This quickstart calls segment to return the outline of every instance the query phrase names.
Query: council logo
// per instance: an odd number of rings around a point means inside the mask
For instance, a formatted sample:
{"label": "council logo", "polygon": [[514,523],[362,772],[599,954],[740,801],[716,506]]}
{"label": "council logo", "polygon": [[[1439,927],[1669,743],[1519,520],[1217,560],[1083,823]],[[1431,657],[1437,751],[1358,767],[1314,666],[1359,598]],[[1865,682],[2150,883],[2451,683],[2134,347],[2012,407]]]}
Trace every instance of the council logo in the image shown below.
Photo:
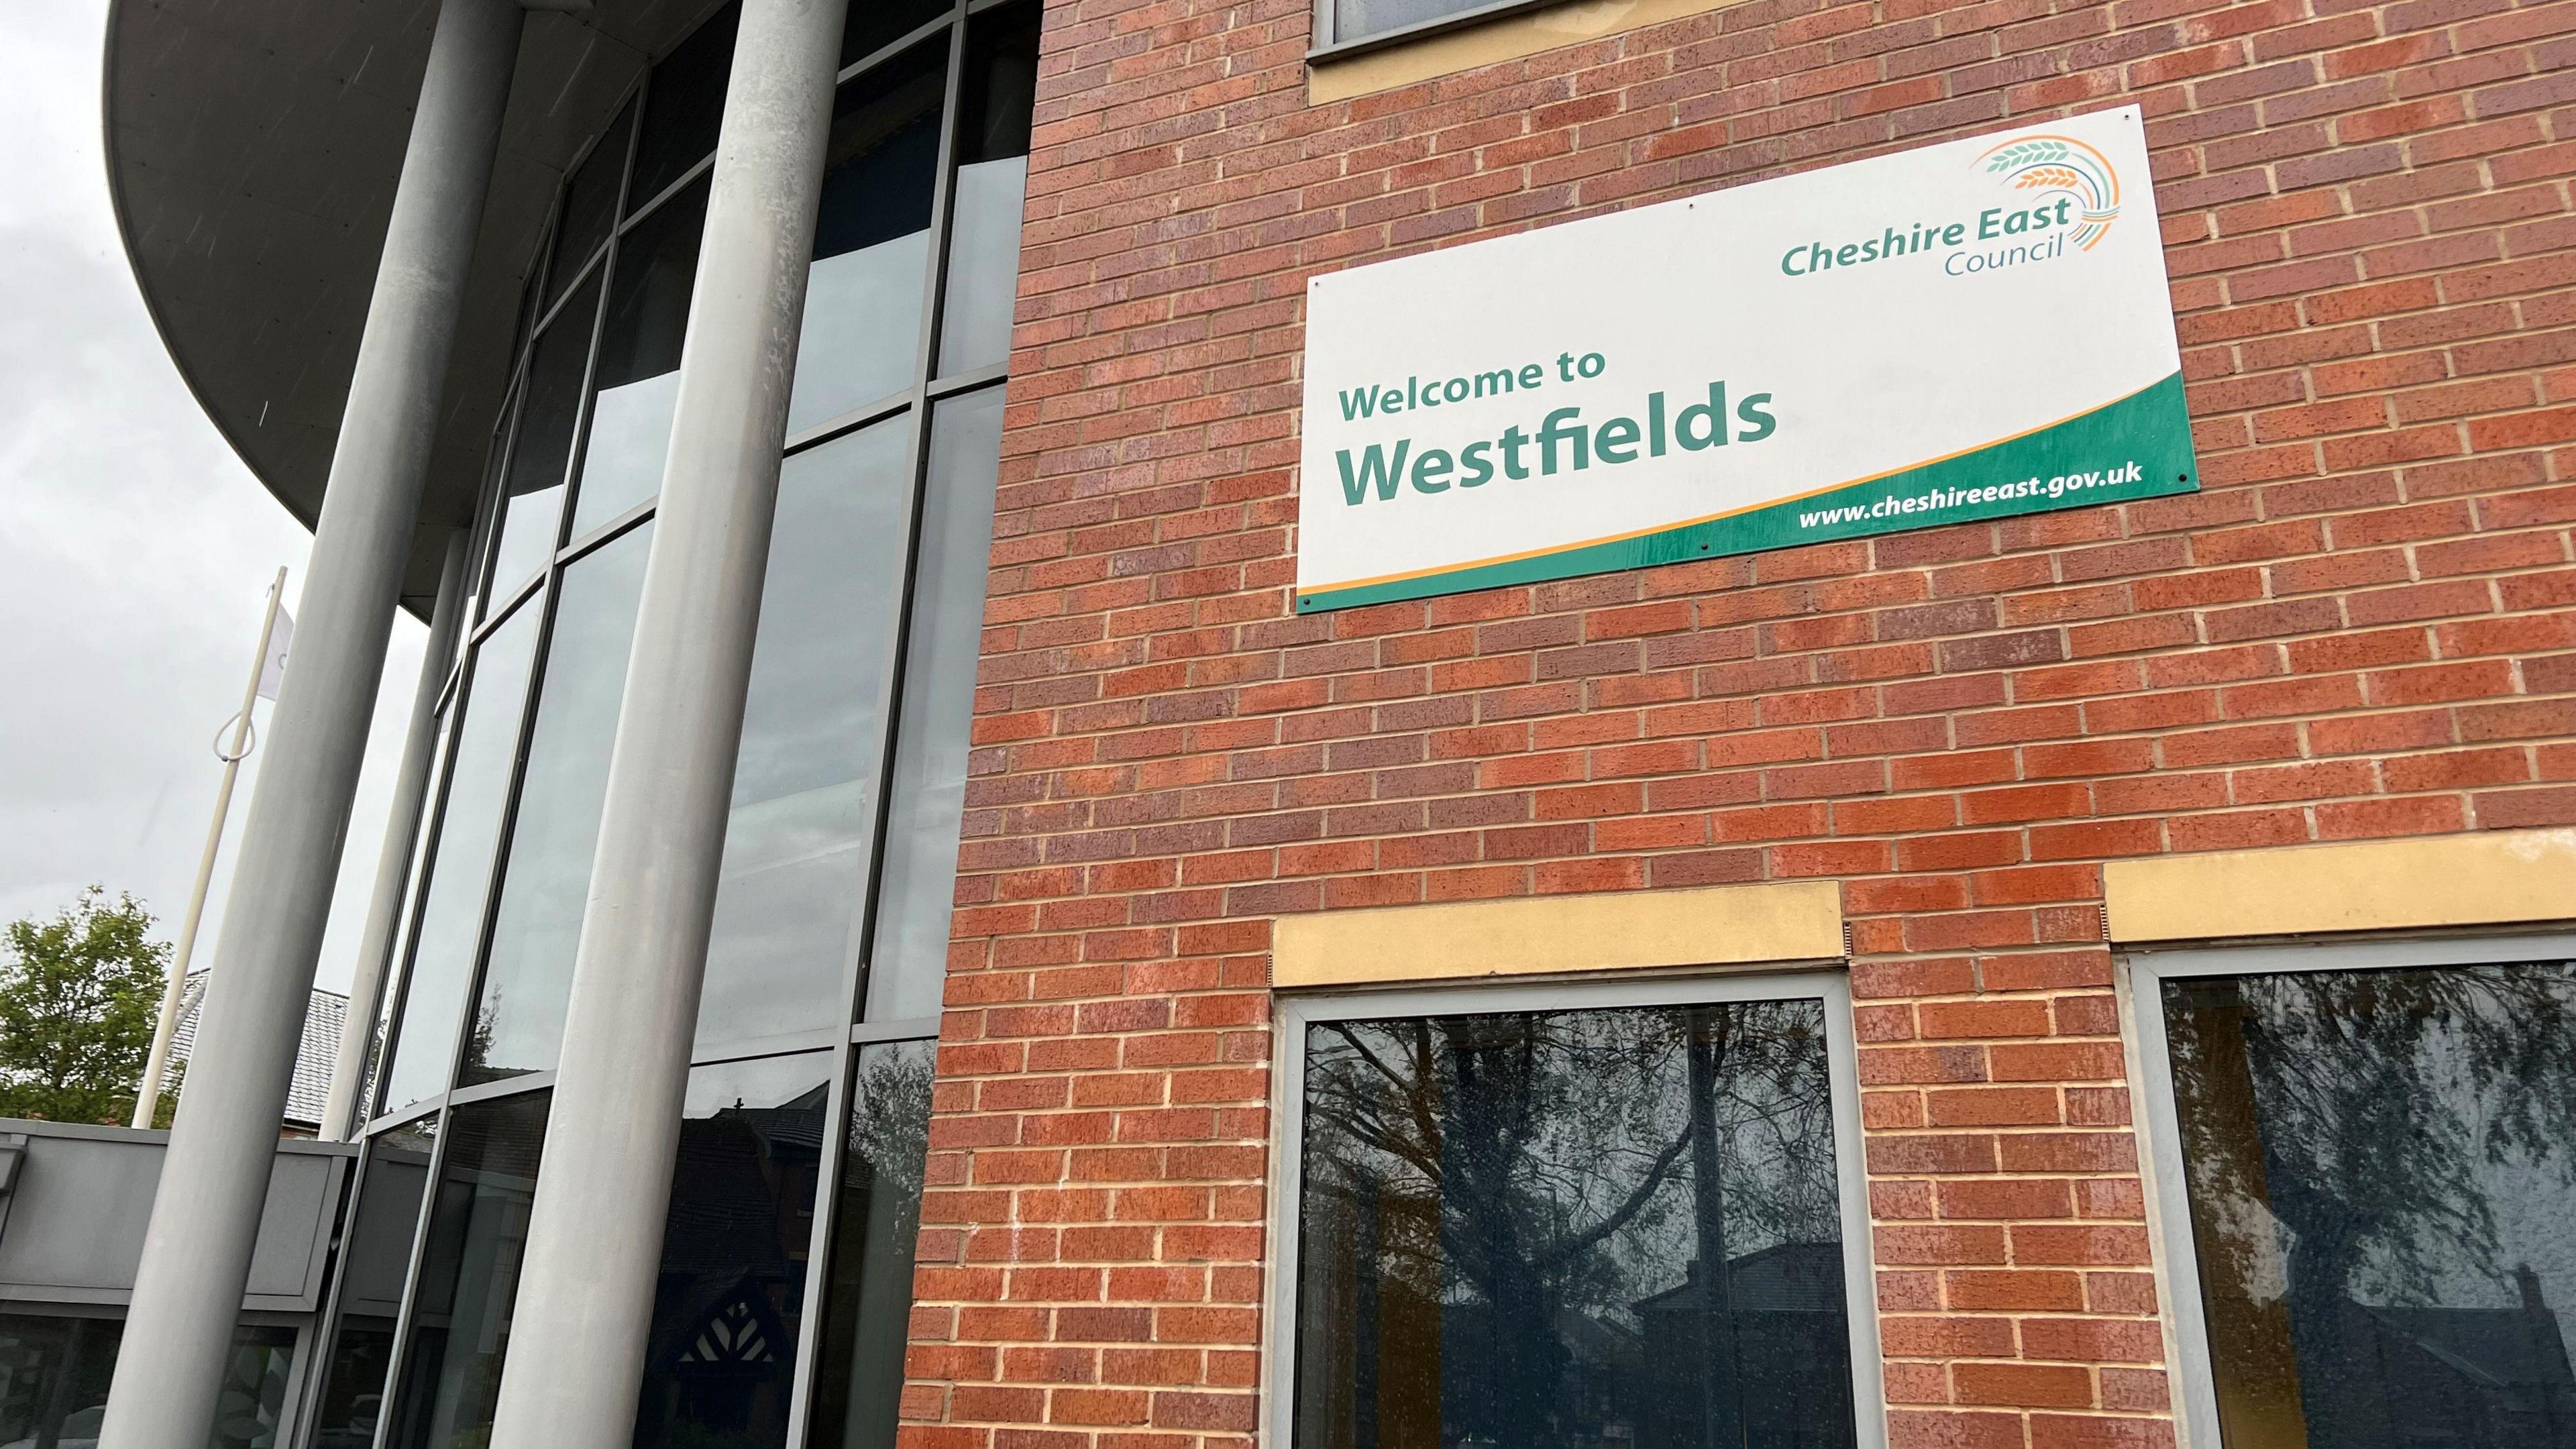
{"label": "council logo", "polygon": [[2120,213],[2119,179],[2115,168],[2099,150],[2079,140],[2064,136],[2044,135],[2020,139],[1992,148],[1972,165],[2016,190],[2062,189],[2073,193],[2079,206],[2070,237],[2077,249],[2091,250]]}

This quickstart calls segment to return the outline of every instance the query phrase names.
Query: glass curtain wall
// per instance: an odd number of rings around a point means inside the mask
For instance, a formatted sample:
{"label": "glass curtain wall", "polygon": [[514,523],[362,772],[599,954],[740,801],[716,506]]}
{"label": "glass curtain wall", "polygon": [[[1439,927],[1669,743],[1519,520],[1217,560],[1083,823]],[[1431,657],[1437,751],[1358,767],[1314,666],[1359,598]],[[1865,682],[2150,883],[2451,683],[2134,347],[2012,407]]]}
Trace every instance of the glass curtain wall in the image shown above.
{"label": "glass curtain wall", "polygon": [[[833,118],[764,599],[635,1441],[638,1446],[892,1444],[988,557],[1036,64],[1037,0],[854,5]],[[354,1440],[412,1449],[482,1443],[499,1383],[616,720],[668,439],[737,14],[726,5],[658,61],[564,182],[552,230],[533,269],[509,398],[496,425],[467,645],[447,687],[433,807],[418,848],[376,1073],[361,1201],[397,1196],[413,1242],[390,1326],[377,1303],[341,1305],[327,1420]]]}

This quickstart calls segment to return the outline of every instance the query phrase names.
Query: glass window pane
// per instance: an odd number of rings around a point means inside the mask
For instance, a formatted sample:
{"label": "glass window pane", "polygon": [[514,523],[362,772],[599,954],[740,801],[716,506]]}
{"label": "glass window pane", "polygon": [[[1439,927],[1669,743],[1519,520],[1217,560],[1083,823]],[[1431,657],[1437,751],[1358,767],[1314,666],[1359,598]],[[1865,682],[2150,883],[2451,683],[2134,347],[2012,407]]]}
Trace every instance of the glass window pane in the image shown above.
{"label": "glass window pane", "polygon": [[1297,1449],[1433,1449],[1469,1443],[1512,1449],[1696,1449],[1700,1445],[1835,1446],[1855,1443],[1838,1181],[1821,1001],[1785,1001],[1326,1022],[1307,1030],[1294,1415]]}
{"label": "glass window pane", "polygon": [[119,1320],[0,1313],[0,1434],[8,1443],[29,1445],[97,1439],[122,1324]]}
{"label": "glass window pane", "polygon": [[491,582],[492,597],[503,598],[547,562],[556,548],[562,516],[566,476],[582,396],[600,288],[595,278],[554,318],[540,338],[531,363],[517,442],[509,463]]}
{"label": "glass window pane", "polygon": [[317,1406],[313,1442],[315,1449],[371,1449],[387,1380],[394,1328],[426,1187],[435,1117],[417,1125],[389,1131],[371,1140],[341,1266],[339,1312]]}
{"label": "glass window pane", "polygon": [[813,1391],[809,1444],[844,1449],[890,1449],[894,1443],[912,1289],[915,1244],[920,1218],[935,1044],[915,1041],[872,1045],[861,1049],[853,1074],[849,1124],[838,1186]]}
{"label": "glass window pane", "polygon": [[[409,954],[432,838],[432,822],[425,812],[414,847],[405,883],[397,934],[387,959],[389,981],[400,979],[394,974]],[[371,1119],[392,1104],[377,1094],[385,1079],[387,1045],[398,1000],[396,991],[386,990],[379,1005],[358,1100],[361,1119]],[[433,772],[422,799],[433,802],[440,799],[448,766],[449,721],[453,712],[452,705],[441,709],[432,753]]]}
{"label": "glass window pane", "polygon": [[393,1329],[390,1318],[344,1314],[336,1335],[315,1418],[313,1449],[372,1449],[392,1349]]}
{"label": "glass window pane", "polygon": [[414,945],[401,1023],[381,1100],[390,1109],[418,1100],[446,1088],[485,912],[504,806],[516,758],[542,596],[525,603],[477,647],[466,705]]}
{"label": "glass window pane", "polygon": [[689,1077],[634,1443],[638,1449],[783,1448],[799,1334],[833,1053],[813,1053],[697,1068]]}
{"label": "glass window pane", "polygon": [[512,824],[484,982],[459,1075],[464,1086],[554,1066],[597,837],[607,774],[651,534],[648,521],[565,568],[516,812]]}
{"label": "glass window pane", "polygon": [[[9,1449],[93,1449],[99,1438],[106,1397],[124,1326],[121,1320],[0,1313],[0,1433]],[[239,1325],[234,1331],[207,1449],[273,1449],[283,1405],[296,1331],[283,1326]]]}
{"label": "glass window pane", "polygon": [[907,415],[792,457],[784,465],[698,1027],[700,1043],[737,1042],[838,1021],[858,895],[868,872],[884,731],[883,691],[888,679],[909,525],[911,420]]}
{"label": "glass window pane", "polygon": [[658,492],[666,457],[709,182],[703,177],[620,238],[594,382],[595,396],[571,532],[578,539]]}
{"label": "glass window pane", "polygon": [[910,386],[914,382],[946,67],[945,39],[924,45],[842,87],[836,100],[788,423],[790,433],[812,426]]}
{"label": "glass window pane", "polygon": [[384,1440],[390,1449],[457,1449],[486,1442],[497,1399],[551,1093],[539,1090],[451,1109],[447,1122],[448,1150],[440,1170],[414,1291],[413,1315],[394,1417]]}
{"label": "glass window pane", "polygon": [[936,18],[951,13],[953,6],[946,0],[881,0],[852,7],[845,24],[840,65],[844,70]]}
{"label": "glass window pane", "polygon": [[549,256],[547,294],[550,301],[573,282],[582,266],[606,241],[617,212],[628,149],[628,133],[634,117],[634,102],[630,99],[576,170],[565,189],[562,212]]}
{"label": "glass window pane", "polygon": [[940,403],[934,415],[929,472],[891,791],[885,864],[867,991],[866,1020],[888,1020],[937,1014],[941,1006],[968,762],[970,729],[990,554],[1004,395],[999,386]]}
{"label": "glass window pane", "polygon": [[2568,1315],[2576,1306],[2576,961],[2485,966],[2236,976],[2167,981],[2163,993],[2185,1174],[2220,1424],[2226,1445],[2359,1449],[2405,1446],[2487,1449],[2576,1443],[2576,1383],[2567,1366]]}
{"label": "glass window pane", "polygon": [[1040,12],[1034,4],[1016,4],[974,18],[961,100],[952,224],[939,369],[942,375],[1000,363],[1007,358],[1013,313],[1033,108]]}
{"label": "glass window pane", "polygon": [[1492,2],[1488,0],[1334,0],[1335,27],[1334,38],[1337,42],[1353,40],[1460,13]]}
{"label": "glass window pane", "polygon": [[720,127],[741,8],[737,2],[718,11],[652,69],[648,83],[643,129],[637,143],[635,177],[628,191],[630,211],[648,203],[714,150]]}

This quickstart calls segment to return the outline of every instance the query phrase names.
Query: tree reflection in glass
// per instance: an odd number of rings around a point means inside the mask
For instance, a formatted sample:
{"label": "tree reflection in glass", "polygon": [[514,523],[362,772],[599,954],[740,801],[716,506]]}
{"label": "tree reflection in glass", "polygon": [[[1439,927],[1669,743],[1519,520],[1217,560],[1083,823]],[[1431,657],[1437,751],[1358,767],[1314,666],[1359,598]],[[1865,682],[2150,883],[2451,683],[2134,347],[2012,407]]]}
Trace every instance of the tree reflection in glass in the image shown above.
{"label": "tree reflection in glass", "polygon": [[898,1402],[903,1384],[915,1247],[920,1222],[935,1045],[926,1040],[871,1045],[862,1049],[852,1075],[848,1132],[843,1149],[807,1444],[813,1449],[890,1449],[895,1442]]}
{"label": "tree reflection in glass", "polygon": [[2576,1445],[2576,1394],[2560,1315],[2576,1298],[2576,998],[2576,964],[2558,963],[2237,976],[2167,981],[2163,1000],[2217,1408],[2228,1449],[2372,1449],[2403,1444],[2472,1449]]}
{"label": "tree reflection in glass", "polygon": [[1294,1429],[1300,1449],[1562,1449],[1852,1445],[1854,1430],[1832,1110],[1821,1002],[1795,1001],[1325,1022],[1308,1029]]}

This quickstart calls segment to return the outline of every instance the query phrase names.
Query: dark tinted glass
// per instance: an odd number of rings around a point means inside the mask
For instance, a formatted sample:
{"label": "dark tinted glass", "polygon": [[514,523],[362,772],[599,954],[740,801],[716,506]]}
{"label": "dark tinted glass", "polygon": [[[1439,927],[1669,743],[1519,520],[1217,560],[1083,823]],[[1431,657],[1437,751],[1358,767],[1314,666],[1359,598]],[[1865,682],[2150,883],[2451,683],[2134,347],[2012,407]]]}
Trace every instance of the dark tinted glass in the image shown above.
{"label": "dark tinted glass", "polygon": [[890,1449],[894,1442],[912,1292],[913,1260],[920,1217],[934,1048],[925,1041],[873,1045],[862,1049],[853,1074],[849,1126],[839,1177],[820,1345],[815,1371],[809,1444],[819,1449]]}
{"label": "dark tinted glass", "polygon": [[2576,962],[2285,974],[2168,981],[2163,994],[2188,1195],[2220,1423],[2229,1449],[2288,1444],[2316,1449],[2491,1448],[2576,1445],[2576,1377],[2569,1372],[2567,1313],[2576,1306]]}
{"label": "dark tinted glass", "polygon": [[629,208],[641,208],[713,151],[718,137],[741,8],[737,2],[719,10],[651,70],[642,132],[638,139],[634,178],[629,190]]}
{"label": "dark tinted glass", "polygon": [[439,1174],[416,1284],[413,1315],[395,1415],[385,1437],[389,1449],[451,1449],[487,1443],[506,1351],[550,1094],[541,1090],[455,1108],[448,1114],[448,1151]]}
{"label": "dark tinted glass", "polygon": [[998,470],[1003,396],[999,386],[937,404],[934,422],[887,826],[886,858],[869,969],[865,1018],[877,1021],[936,1015],[941,1005],[966,783],[974,686],[980,649]]}
{"label": "dark tinted glass", "polygon": [[607,239],[618,210],[620,184],[625,168],[635,104],[630,100],[578,167],[566,187],[558,226],[550,252],[547,289],[548,299],[560,295],[572,283],[582,266]]}
{"label": "dark tinted glass", "polygon": [[939,372],[948,374],[1003,362],[1009,347],[1027,177],[1040,13],[1035,4],[1012,4],[973,19],[960,114]]}
{"label": "dark tinted glass", "polygon": [[970,23],[970,44],[963,77],[956,151],[960,164],[974,164],[1029,154],[1042,8],[1031,0],[1020,0],[976,16]]}
{"label": "dark tinted glass", "polygon": [[469,1085],[555,1065],[603,803],[606,780],[652,528],[648,521],[566,567],[545,666],[475,1020],[468,1033],[459,1082]]}
{"label": "dark tinted glass", "polygon": [[567,469],[577,425],[601,287],[595,277],[563,308],[540,337],[530,367],[516,445],[510,459],[501,502],[502,513],[491,579],[492,596],[503,598],[545,564],[557,545],[566,486]]}
{"label": "dark tinted glass", "polygon": [[419,1127],[391,1130],[371,1140],[341,1263],[340,1309],[316,1411],[314,1444],[317,1449],[370,1449],[387,1385],[394,1327],[419,1214],[426,1191],[434,1115]]}
{"label": "dark tinted glass", "polygon": [[399,1029],[382,1096],[383,1108],[396,1108],[447,1088],[484,917],[505,804],[518,748],[542,602],[542,596],[529,600],[476,648],[461,738],[457,743],[426,895],[417,929]]}
{"label": "dark tinted glass", "polygon": [[635,1439],[636,1449],[749,1449],[784,1445],[797,1344],[804,1317],[804,1294],[832,1061],[829,1051],[698,1068],[690,1074],[661,1259]]}
{"label": "dark tinted glass", "polygon": [[1549,1449],[1845,1446],[1856,1442],[1834,1137],[1821,1003],[1810,1000],[1319,1023],[1307,1030],[1294,1415],[1298,1449]]}
{"label": "dark tinted glass", "polygon": [[382,1406],[382,1393],[390,1363],[393,1334],[392,1319],[375,1316],[344,1315],[334,1343],[315,1417],[314,1449],[371,1449]]}
{"label": "dark tinted glass", "polygon": [[880,0],[876,3],[862,3],[851,6],[845,25],[840,63],[845,70],[934,19],[950,13],[953,7],[947,0]]}
{"label": "dark tinted glass", "polygon": [[843,86],[836,99],[789,415],[791,432],[837,416],[911,385],[918,353],[947,52],[945,39],[923,45]]}
{"label": "dark tinted glass", "polygon": [[896,418],[794,456],[783,468],[698,1028],[700,1043],[738,1042],[834,1024],[840,1015],[858,895],[865,883],[876,820],[887,684],[902,586],[910,491],[910,418]]}
{"label": "dark tinted glass", "polygon": [[[11,1449],[92,1449],[98,1443],[108,1389],[124,1326],[118,1319],[56,1317],[0,1313],[0,1435]],[[205,1441],[209,1449],[273,1449],[282,1412],[295,1336],[292,1328],[244,1325],[235,1328],[216,1407],[216,1416]]]}
{"label": "dark tinted glass", "polygon": [[709,184],[702,176],[620,238],[593,385],[596,391],[571,531],[576,539],[655,495],[666,459]]}

